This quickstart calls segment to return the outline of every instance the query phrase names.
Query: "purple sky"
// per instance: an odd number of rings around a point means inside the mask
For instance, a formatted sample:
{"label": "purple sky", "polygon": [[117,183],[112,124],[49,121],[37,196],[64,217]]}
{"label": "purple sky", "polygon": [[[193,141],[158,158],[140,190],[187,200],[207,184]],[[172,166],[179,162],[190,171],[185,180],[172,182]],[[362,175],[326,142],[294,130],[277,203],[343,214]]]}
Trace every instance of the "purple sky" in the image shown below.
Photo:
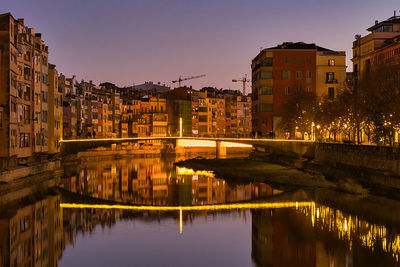
{"label": "purple sky", "polygon": [[206,86],[240,89],[242,84],[231,82],[232,78],[240,78],[245,74],[251,75],[250,61],[259,51],[261,47],[269,47],[285,41],[300,41],[317,44],[335,50],[345,50],[347,54],[347,63],[350,71],[351,46],[355,34],[367,34],[365,29],[373,24],[375,19],[382,21],[393,15],[393,10],[399,10],[400,6],[397,0],[374,1],[370,0],[241,0],[77,0],[59,1],[49,0],[1,0],[0,13],[11,12],[15,18],[24,18],[26,24],[41,33],[50,50],[50,62],[57,65],[59,71],[69,76],[76,74],[79,79],[92,80],[96,83],[109,81],[121,86],[143,83],[145,81],[161,82],[168,84],[179,77],[206,74],[206,77],[189,81],[183,84],[192,85],[196,89]]}

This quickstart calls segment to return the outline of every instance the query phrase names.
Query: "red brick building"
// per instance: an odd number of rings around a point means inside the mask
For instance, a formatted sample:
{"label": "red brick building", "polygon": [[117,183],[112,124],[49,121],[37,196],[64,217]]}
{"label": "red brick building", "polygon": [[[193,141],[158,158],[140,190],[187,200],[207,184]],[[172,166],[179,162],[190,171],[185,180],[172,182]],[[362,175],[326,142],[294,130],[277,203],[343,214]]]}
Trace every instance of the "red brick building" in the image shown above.
{"label": "red brick building", "polygon": [[[338,52],[323,48],[313,44],[307,44],[302,42],[294,43],[290,42],[262,50],[252,61],[252,126],[253,132],[264,135],[268,135],[272,132],[277,136],[284,136],[284,131],[278,128],[280,117],[282,113],[284,104],[293,93],[301,91],[317,94],[317,83],[318,75],[325,79],[322,75],[326,75],[326,73],[317,73],[317,58],[323,54],[327,53],[336,54],[344,57],[344,52]],[[328,60],[326,64],[328,67]]]}

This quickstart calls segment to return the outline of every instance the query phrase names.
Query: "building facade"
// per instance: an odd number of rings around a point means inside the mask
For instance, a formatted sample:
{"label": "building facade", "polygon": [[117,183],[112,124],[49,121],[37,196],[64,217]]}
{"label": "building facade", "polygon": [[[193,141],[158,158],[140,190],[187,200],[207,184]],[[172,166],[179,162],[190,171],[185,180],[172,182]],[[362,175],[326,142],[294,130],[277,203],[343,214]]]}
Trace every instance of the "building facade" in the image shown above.
{"label": "building facade", "polygon": [[297,92],[311,93],[320,96],[332,94],[334,95],[338,88],[345,79],[346,75],[345,66],[345,53],[334,51],[312,44],[287,42],[280,45],[262,50],[252,61],[252,126],[253,132],[264,135],[268,134],[276,135],[283,134],[278,127],[285,103],[287,102],[290,96]]}
{"label": "building facade", "polygon": [[27,160],[36,153],[47,153],[48,149],[48,122],[49,118],[48,95],[48,48],[44,43],[40,34],[34,32],[34,29],[24,25],[24,20],[20,19],[16,20],[10,13],[0,15],[0,50],[1,55],[0,88],[0,138],[5,141],[0,143],[0,151],[1,165],[6,166],[18,164],[19,162]]}

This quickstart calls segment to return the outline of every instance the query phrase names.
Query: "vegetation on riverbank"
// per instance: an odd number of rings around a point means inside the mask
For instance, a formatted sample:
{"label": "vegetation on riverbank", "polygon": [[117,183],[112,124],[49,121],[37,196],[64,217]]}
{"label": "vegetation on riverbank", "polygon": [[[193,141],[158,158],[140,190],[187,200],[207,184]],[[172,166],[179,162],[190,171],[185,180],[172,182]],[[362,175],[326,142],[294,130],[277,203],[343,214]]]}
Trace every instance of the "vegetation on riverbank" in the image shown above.
{"label": "vegetation on riverbank", "polygon": [[367,191],[353,181],[348,179],[336,183],[327,180],[321,175],[316,175],[304,172],[292,167],[288,167],[272,163],[253,160],[245,158],[217,159],[209,159],[197,158],[175,163],[176,166],[190,168],[196,170],[208,170],[213,171],[216,176],[225,180],[229,183],[235,183],[240,184],[252,182],[264,182],[281,189],[312,188],[328,188],[358,194],[367,194]]}

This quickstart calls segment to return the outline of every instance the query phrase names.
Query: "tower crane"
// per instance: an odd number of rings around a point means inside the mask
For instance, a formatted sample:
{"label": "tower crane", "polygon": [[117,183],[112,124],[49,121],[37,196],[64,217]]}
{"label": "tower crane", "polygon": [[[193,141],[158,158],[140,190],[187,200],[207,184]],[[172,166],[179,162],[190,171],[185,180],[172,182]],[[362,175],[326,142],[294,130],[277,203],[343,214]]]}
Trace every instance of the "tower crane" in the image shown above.
{"label": "tower crane", "polygon": [[180,88],[181,86],[181,82],[183,81],[199,78],[207,76],[205,75],[199,75],[197,76],[185,77],[183,78],[182,76],[178,76],[180,77],[176,80],[172,81],[172,83],[174,83],[178,82]]}
{"label": "tower crane", "polygon": [[247,73],[243,78],[239,79],[232,79],[232,82],[242,82],[243,84],[243,94],[246,95],[246,87],[247,83],[251,82],[251,80],[247,78]]}

